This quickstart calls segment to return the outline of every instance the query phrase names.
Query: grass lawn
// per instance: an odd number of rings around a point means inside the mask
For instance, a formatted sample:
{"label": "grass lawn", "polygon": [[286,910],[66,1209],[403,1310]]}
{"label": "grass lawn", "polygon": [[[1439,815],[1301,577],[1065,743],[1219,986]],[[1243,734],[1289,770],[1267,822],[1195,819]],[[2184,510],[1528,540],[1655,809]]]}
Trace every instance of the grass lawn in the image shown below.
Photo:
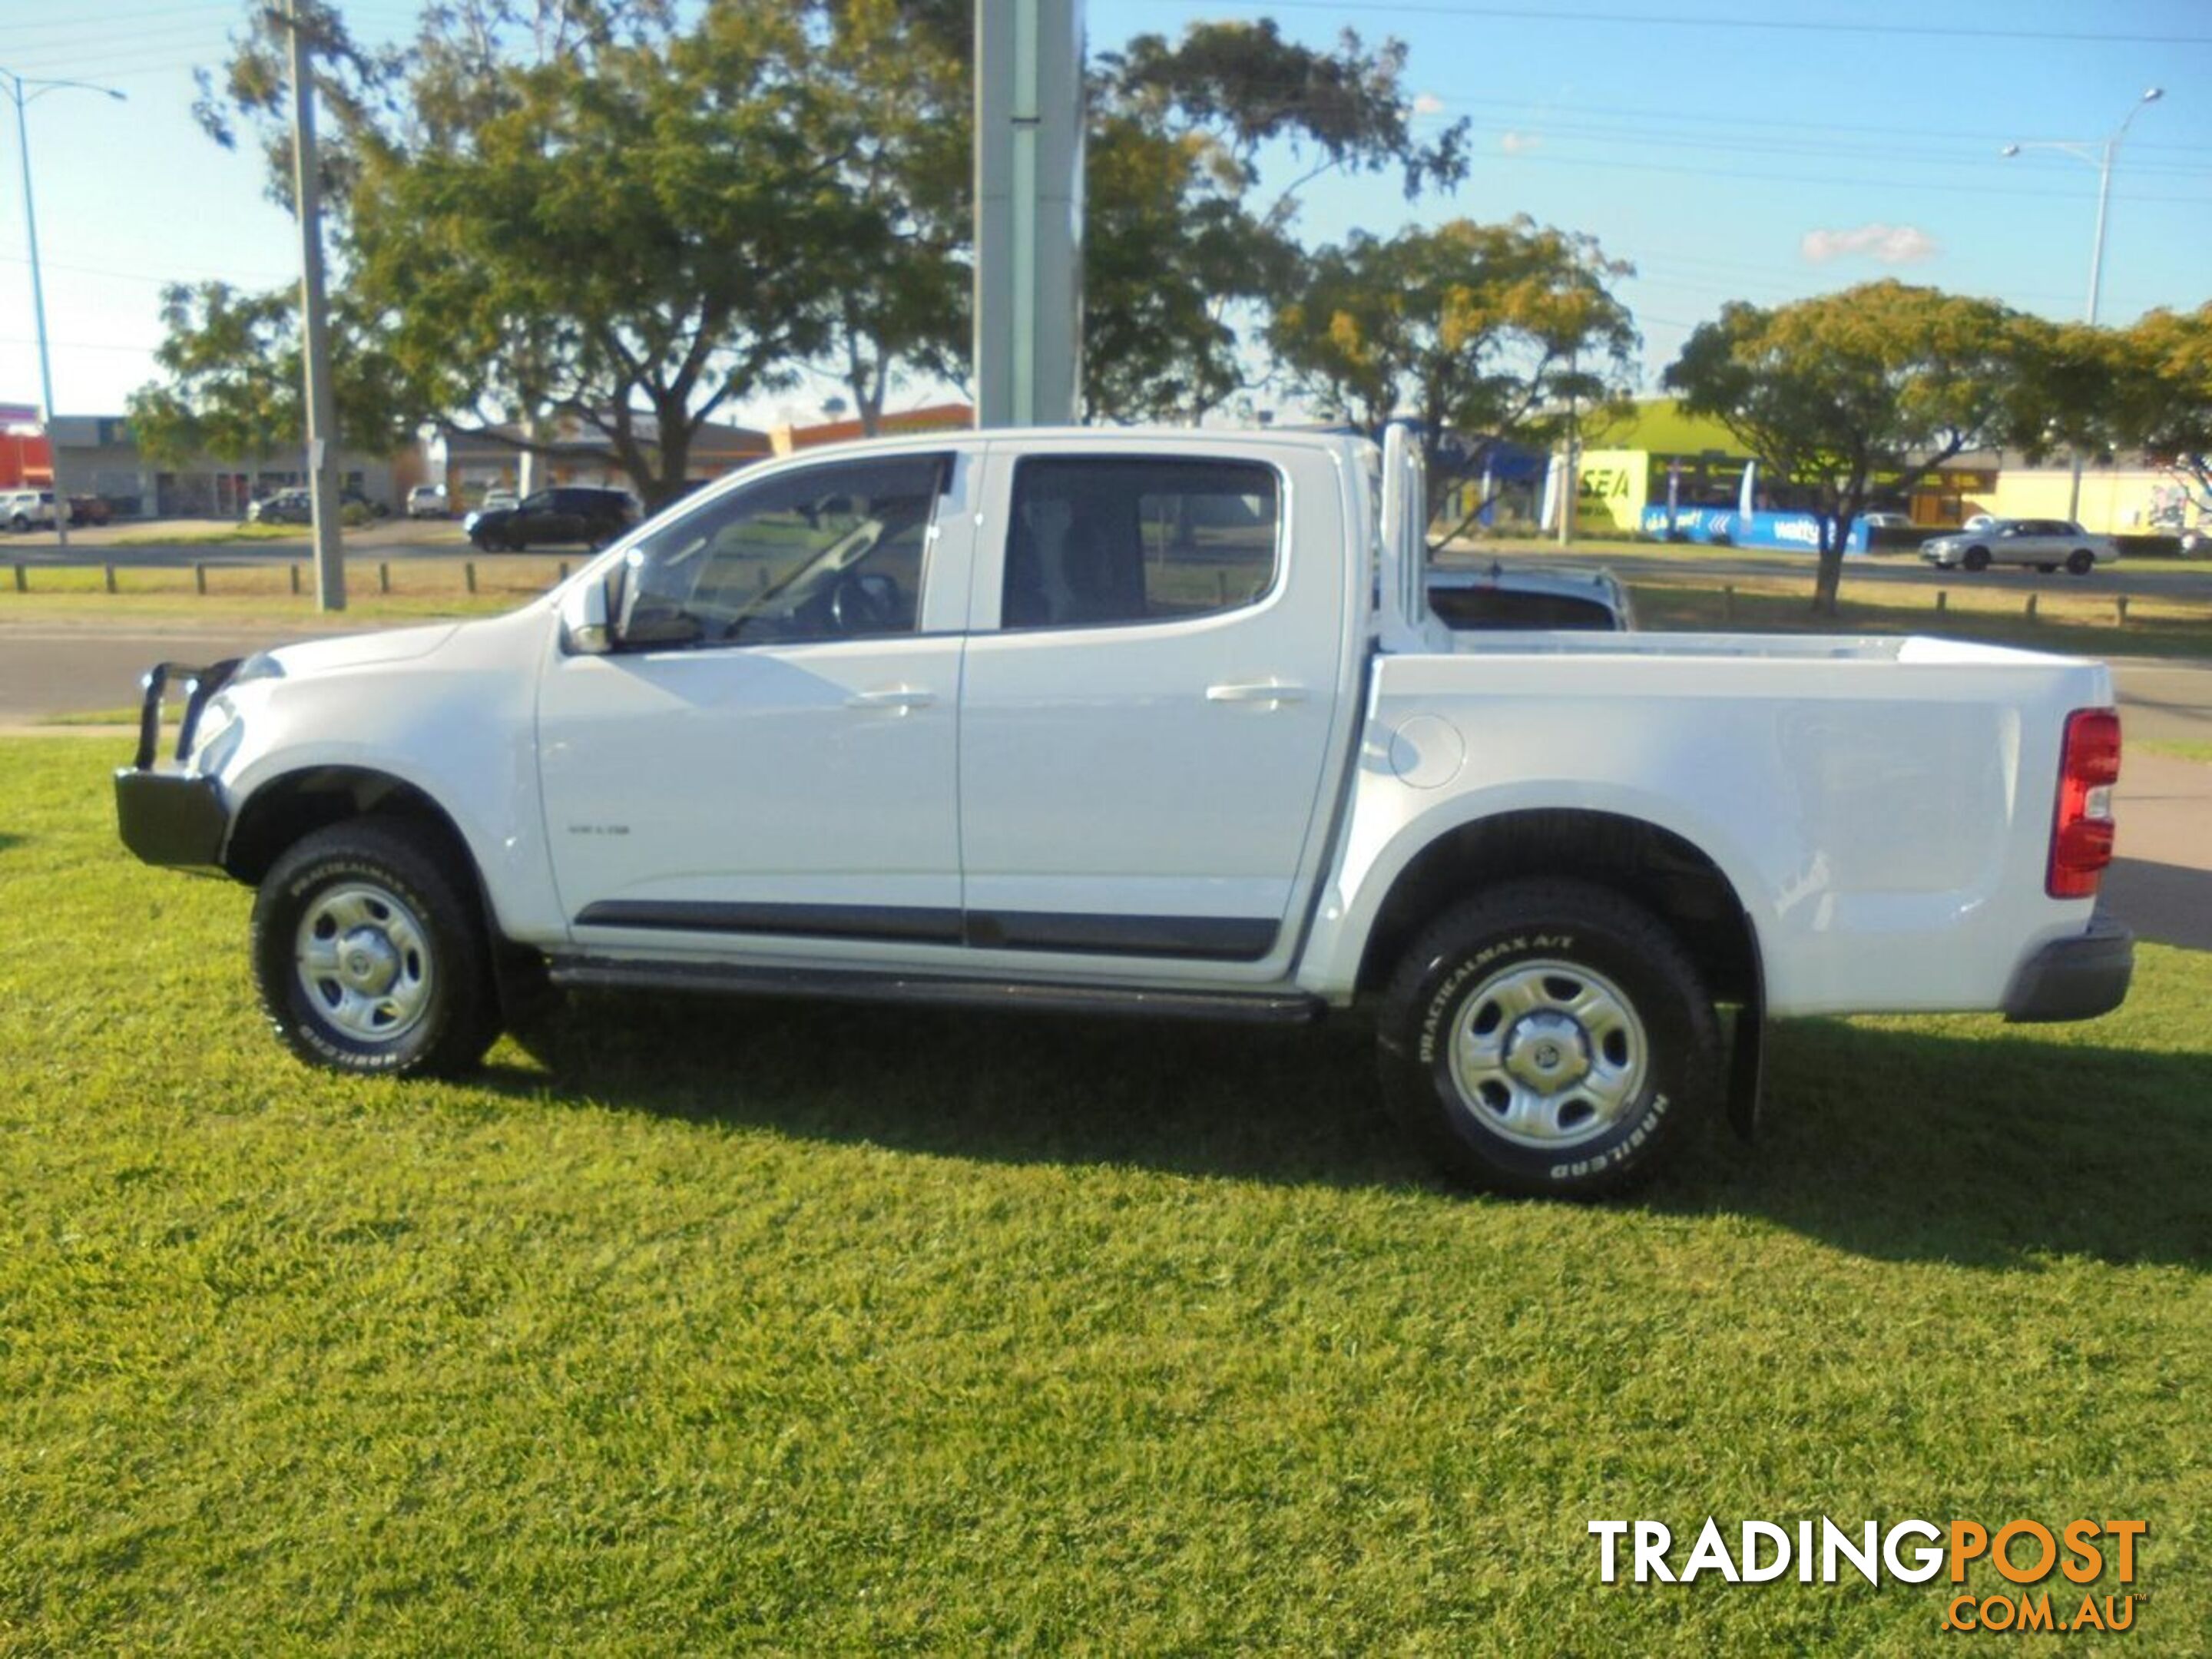
{"label": "grass lawn", "polygon": [[[199,592],[191,566],[117,567],[112,593],[106,591],[106,574],[99,568],[32,567],[27,573],[27,592],[15,592],[10,577],[0,574],[0,623],[98,621],[206,623],[210,626],[318,623],[312,558],[295,566],[204,561],[205,592]],[[389,558],[356,553],[347,559],[348,604],[345,618],[353,623],[403,624],[427,619],[498,614],[541,593],[592,556],[579,549],[566,555],[538,554]],[[295,568],[301,592],[291,591]]]}
{"label": "grass lawn", "polygon": [[118,535],[106,544],[118,548],[163,547],[185,544],[204,545],[295,541],[306,545],[312,538],[312,530],[307,526],[246,520],[233,522],[172,523],[158,530]]}
{"label": "grass lawn", "polygon": [[2177,758],[2203,763],[2212,763],[2212,743],[2160,740],[2130,741],[2130,748]]}
{"label": "grass lawn", "polygon": [[1756,1151],[1714,1137],[1690,1169],[1635,1203],[1598,1209],[1462,1197],[1433,1186],[1376,1114],[1366,1043],[1349,1023],[1304,1035],[635,997],[580,1004],[532,1050],[508,1040],[465,1085],[342,1081],[297,1067],[257,1025],[243,957],[244,890],[140,868],[113,842],[104,772],[125,748],[111,736],[0,742],[0,1651],[1041,1651],[1902,1653],[1939,1646],[1944,1585],[1600,1586],[1589,1518],[1662,1518],[1686,1541],[1708,1514],[1738,1519],[2144,1518],[2134,1650],[2200,1650],[2212,1606],[2212,957],[2148,947],[2126,1008],[2087,1026],[2011,1030],[1986,1018],[1804,1023],[1776,1042],[1771,1130]]}

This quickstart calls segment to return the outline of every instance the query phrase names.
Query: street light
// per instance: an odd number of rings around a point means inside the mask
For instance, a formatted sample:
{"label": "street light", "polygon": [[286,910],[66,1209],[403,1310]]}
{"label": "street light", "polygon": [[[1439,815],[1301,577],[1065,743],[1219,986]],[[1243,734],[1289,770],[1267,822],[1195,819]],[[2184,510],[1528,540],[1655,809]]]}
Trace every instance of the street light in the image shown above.
{"label": "street light", "polygon": [[[2026,149],[2053,149],[2072,155],[2100,168],[2100,184],[2085,321],[2092,325],[2097,322],[2112,174],[2118,149],[2130,125],[2145,106],[2163,98],[2163,88],[2154,86],[2145,90],[2117,127],[2101,141],[2067,141],[2015,143],[2004,145],[1999,154],[2007,158],[2015,157]],[[2078,447],[2073,453],[2069,518],[2078,521],[2083,461]]]}
{"label": "street light", "polygon": [[127,97],[121,90],[74,80],[28,78],[0,67],[0,86],[15,103],[28,258],[33,294],[36,340],[39,352],[44,424],[48,441],[58,540],[63,549],[68,548],[69,499],[63,483],[59,440],[54,430],[56,416],[52,389],[25,111],[27,104],[50,91],[76,88],[101,93],[119,102]]}

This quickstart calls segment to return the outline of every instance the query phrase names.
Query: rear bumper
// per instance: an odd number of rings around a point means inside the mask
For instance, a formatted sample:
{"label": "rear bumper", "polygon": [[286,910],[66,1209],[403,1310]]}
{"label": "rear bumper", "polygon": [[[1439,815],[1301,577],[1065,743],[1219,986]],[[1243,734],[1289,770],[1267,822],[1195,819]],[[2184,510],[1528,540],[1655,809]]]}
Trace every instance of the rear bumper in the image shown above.
{"label": "rear bumper", "polygon": [[125,847],[142,860],[153,865],[219,872],[228,816],[217,783],[210,778],[124,768],[113,775],[119,832]]}
{"label": "rear bumper", "polygon": [[2015,972],[2002,1006],[2007,1020],[2018,1023],[2069,1021],[2094,1018],[2118,1006],[2127,993],[2133,968],[2133,939],[2130,928],[2099,915],[2083,934],[2049,942],[2029,957]]}

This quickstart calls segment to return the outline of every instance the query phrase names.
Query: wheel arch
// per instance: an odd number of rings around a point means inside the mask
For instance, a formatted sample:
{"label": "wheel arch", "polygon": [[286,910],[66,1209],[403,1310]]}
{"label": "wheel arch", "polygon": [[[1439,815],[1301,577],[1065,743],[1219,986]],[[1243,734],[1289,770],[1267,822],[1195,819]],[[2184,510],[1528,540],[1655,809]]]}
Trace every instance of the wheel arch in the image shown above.
{"label": "wheel arch", "polygon": [[314,831],[361,817],[400,819],[419,825],[437,842],[473,901],[489,916],[486,884],[466,837],[453,817],[427,790],[395,775],[370,767],[331,763],[299,768],[266,780],[253,790],[235,813],[222,858],[225,870],[237,880],[256,886],[285,850]]}
{"label": "wheel arch", "polygon": [[1686,837],[1656,823],[1620,812],[1586,808],[1537,807],[1510,810],[1462,822],[1437,833],[1397,873],[1376,911],[1363,950],[1356,990],[1379,990],[1428,920],[1452,901],[1501,882],[1534,877],[1571,878],[1604,887],[1643,905],[1674,929],[1717,1000],[1753,1004],[1760,1000],[1763,967],[1756,926],[1737,886],[1712,857]]}

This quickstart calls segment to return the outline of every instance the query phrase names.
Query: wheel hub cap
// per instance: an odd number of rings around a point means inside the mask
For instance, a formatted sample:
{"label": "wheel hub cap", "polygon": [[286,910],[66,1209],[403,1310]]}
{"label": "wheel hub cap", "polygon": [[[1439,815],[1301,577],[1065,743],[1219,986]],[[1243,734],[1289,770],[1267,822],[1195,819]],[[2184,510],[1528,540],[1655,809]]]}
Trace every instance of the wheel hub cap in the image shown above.
{"label": "wheel hub cap", "polygon": [[1628,998],[1611,981],[1575,963],[1539,960],[1506,968],[1484,980],[1461,1003],[1453,1018],[1449,1072],[1465,1110],[1486,1130],[1516,1144],[1550,1151],[1567,1149],[1605,1135],[1634,1109],[1648,1073],[1650,1048],[1640,1018]]}
{"label": "wheel hub cap", "polygon": [[1552,1091],[1567,1087],[1588,1073],[1590,1063],[1588,1037],[1580,1024],[1569,1015],[1542,1011],[1521,1017],[1511,1024],[1503,1050],[1506,1070],[1523,1084],[1540,1091]]}
{"label": "wheel hub cap", "polygon": [[295,933],[295,972],[301,990],[322,1022],[340,1036],[362,1043],[386,1043],[403,1036],[422,1020],[430,1006],[434,975],[428,931],[406,902],[382,885],[362,880],[329,888],[307,902]]}
{"label": "wheel hub cap", "polygon": [[352,990],[370,996],[380,995],[390,988],[400,971],[400,957],[387,934],[377,927],[362,927],[344,934],[337,948],[339,982]]}

